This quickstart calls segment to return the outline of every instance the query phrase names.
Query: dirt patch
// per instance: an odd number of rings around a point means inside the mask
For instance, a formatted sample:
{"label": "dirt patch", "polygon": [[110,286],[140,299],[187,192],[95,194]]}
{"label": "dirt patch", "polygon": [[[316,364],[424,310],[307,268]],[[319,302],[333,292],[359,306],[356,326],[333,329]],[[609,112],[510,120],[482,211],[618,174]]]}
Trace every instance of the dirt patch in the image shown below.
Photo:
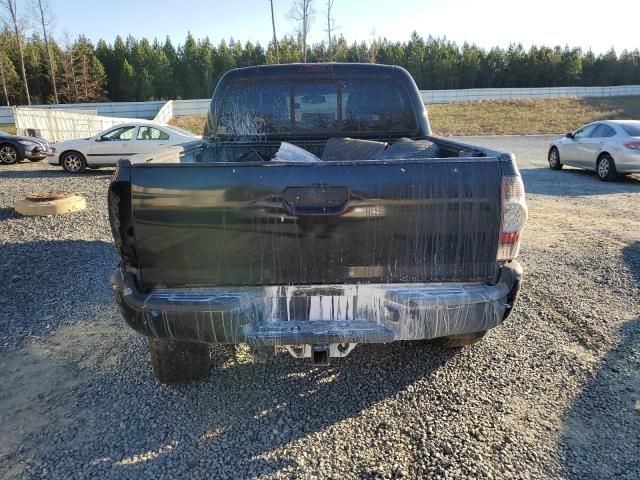
{"label": "dirt patch", "polygon": [[568,98],[529,100],[492,100],[473,102],[427,105],[433,131],[437,135],[510,135],[560,133],[572,131],[589,122],[606,119],[631,119],[640,117],[640,97],[610,97],[606,98]]}

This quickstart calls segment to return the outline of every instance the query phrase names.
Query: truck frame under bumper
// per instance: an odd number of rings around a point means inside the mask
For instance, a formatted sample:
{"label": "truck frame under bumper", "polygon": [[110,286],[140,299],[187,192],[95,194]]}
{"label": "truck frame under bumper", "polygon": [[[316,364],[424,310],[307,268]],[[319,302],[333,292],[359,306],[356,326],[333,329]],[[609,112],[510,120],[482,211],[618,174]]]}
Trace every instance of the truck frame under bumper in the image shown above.
{"label": "truck frame under bumper", "polygon": [[111,279],[115,298],[127,323],[137,331],[147,336],[212,344],[229,344],[246,343],[257,346],[368,343],[385,343],[397,340],[417,340],[484,331],[499,325],[509,314],[516,300],[520,287],[522,267],[513,260],[501,267],[498,282],[493,285],[478,283],[413,283],[391,284],[278,286],[257,287],[157,289],[145,294],[138,290],[132,274],[116,270]]}

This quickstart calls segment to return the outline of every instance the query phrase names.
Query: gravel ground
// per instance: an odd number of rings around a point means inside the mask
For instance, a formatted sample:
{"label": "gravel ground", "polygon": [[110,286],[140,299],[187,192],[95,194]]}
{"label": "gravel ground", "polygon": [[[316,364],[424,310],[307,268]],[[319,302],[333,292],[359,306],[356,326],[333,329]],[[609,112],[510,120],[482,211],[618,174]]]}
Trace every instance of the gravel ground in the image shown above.
{"label": "gravel ground", "polygon": [[[640,412],[633,407],[640,396],[640,179],[637,175],[617,183],[602,183],[592,174],[570,169],[556,172],[543,168],[548,137],[484,137],[466,140],[516,152],[522,168],[531,214],[520,259],[527,273],[520,301],[512,317],[474,347],[451,352],[413,343],[357,347],[350,356],[325,368],[310,368],[282,353],[269,364],[252,365],[246,348],[215,348],[211,377],[203,383],[173,388],[159,386],[152,376],[144,340],[123,324],[111,300],[107,279],[117,260],[107,223],[105,193],[111,171],[96,171],[75,178],[42,163],[0,167],[0,264],[3,288],[0,292],[0,468],[1,478],[175,478],[187,476],[225,478],[424,478],[638,479],[640,475]],[[48,218],[16,217],[8,207],[27,192],[44,189],[71,190],[87,197],[85,212]]]}

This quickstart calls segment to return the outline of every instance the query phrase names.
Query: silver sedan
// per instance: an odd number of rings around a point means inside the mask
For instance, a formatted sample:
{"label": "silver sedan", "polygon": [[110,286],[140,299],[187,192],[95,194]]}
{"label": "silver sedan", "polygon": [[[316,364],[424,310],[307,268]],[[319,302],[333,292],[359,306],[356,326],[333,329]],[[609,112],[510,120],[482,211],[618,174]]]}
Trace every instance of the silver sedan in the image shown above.
{"label": "silver sedan", "polygon": [[567,165],[595,171],[599,179],[607,181],[614,180],[618,174],[640,173],[640,121],[626,120],[607,120],[590,123],[584,126],[575,132],[567,133],[565,137],[552,142],[548,154],[549,168],[559,171],[563,165]]}

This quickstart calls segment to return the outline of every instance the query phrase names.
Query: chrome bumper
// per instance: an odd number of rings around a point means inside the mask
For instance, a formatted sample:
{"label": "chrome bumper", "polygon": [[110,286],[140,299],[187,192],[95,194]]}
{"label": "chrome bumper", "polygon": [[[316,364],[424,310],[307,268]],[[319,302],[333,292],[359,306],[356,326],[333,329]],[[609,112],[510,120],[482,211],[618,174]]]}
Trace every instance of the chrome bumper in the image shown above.
{"label": "chrome bumper", "polygon": [[112,277],[113,292],[124,318],[131,327],[146,336],[216,344],[248,343],[257,346],[351,343],[385,343],[397,340],[416,340],[483,331],[499,325],[509,314],[519,292],[522,267],[515,261],[502,266],[499,281],[494,285],[475,283],[451,283],[277,286],[259,287],[158,289],[146,294],[137,290],[133,275],[117,270]]}

